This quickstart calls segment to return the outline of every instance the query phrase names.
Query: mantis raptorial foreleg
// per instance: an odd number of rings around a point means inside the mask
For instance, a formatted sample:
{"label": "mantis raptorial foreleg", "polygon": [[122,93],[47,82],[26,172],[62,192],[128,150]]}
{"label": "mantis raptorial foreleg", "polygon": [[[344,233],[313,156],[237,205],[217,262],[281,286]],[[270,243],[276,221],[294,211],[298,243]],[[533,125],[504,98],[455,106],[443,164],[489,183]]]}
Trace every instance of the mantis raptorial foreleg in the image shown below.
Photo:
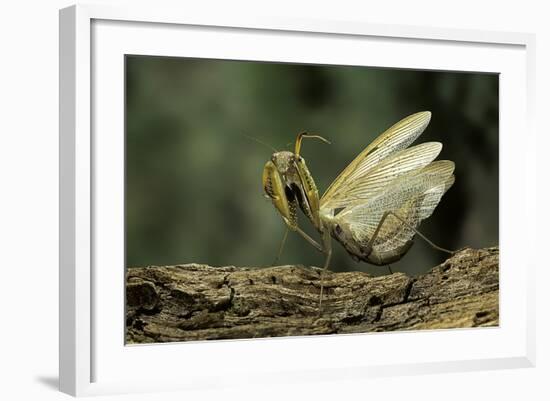
{"label": "mantis raptorial foreleg", "polygon": [[380,230],[386,219],[390,214],[398,219],[405,225],[412,230],[424,240],[431,246],[435,249],[452,255],[454,252],[438,246],[430,240],[413,226],[404,219],[392,211],[386,211],[383,215],[373,235],[365,248],[369,249],[373,246],[374,242],[378,235]]}

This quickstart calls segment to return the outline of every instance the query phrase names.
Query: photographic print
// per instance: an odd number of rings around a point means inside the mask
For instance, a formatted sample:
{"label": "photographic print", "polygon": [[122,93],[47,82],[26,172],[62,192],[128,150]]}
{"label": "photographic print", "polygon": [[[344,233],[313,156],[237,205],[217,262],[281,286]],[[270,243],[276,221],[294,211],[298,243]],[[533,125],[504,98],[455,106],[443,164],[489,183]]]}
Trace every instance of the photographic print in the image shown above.
{"label": "photographic print", "polygon": [[139,56],[125,56],[125,182],[126,344],[131,344],[378,332],[499,326],[499,74],[354,66]]}

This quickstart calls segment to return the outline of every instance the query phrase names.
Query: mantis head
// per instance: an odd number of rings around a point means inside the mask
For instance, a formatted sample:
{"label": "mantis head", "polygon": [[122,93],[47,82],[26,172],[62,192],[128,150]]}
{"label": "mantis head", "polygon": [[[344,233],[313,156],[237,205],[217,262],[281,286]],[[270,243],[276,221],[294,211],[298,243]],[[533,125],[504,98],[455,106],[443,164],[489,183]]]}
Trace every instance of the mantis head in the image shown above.
{"label": "mantis head", "polygon": [[273,153],[271,159],[265,164],[263,174],[262,180],[264,192],[267,198],[271,199],[274,205],[291,229],[296,228],[296,213],[298,204],[310,218],[313,218],[318,225],[318,211],[313,210],[318,208],[318,197],[317,190],[303,159],[300,155],[301,146],[303,138],[314,138],[319,139],[326,143],[331,143],[320,136],[303,132],[297,135],[295,146],[295,151],[280,151]]}

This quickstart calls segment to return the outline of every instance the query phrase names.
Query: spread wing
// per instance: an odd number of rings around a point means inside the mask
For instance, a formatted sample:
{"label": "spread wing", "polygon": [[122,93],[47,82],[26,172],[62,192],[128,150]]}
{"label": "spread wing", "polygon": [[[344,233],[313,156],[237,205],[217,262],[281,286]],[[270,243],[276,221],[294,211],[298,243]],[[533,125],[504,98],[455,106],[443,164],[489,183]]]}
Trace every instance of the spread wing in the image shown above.
{"label": "spread wing", "polygon": [[[365,246],[372,237],[386,211],[393,211],[411,226],[416,228],[420,222],[430,216],[444,194],[454,184],[454,162],[444,160],[433,162],[422,168],[410,171],[400,176],[393,181],[387,187],[382,189],[373,197],[344,209],[334,217],[335,221],[351,233],[358,244]],[[414,236],[414,231],[396,217],[389,215],[381,227],[373,244],[373,251],[383,253],[402,246]]]}
{"label": "spread wing", "polygon": [[429,123],[431,116],[430,112],[425,111],[414,114],[405,118],[389,128],[378,137],[349,164],[332,183],[321,198],[321,209],[333,209],[347,205],[346,199],[347,195],[346,189],[354,186],[356,181],[368,174],[378,164],[389,156],[407,147],[422,133]]}
{"label": "spread wing", "polygon": [[356,203],[373,198],[381,191],[383,191],[397,178],[411,171],[419,169],[426,166],[436,158],[442,149],[441,143],[435,142],[428,142],[404,149],[387,157],[379,163],[370,168],[366,173],[355,178],[341,187],[339,191],[331,198],[323,198],[321,202],[321,208],[325,214],[331,214],[330,210],[341,208],[345,208]]}

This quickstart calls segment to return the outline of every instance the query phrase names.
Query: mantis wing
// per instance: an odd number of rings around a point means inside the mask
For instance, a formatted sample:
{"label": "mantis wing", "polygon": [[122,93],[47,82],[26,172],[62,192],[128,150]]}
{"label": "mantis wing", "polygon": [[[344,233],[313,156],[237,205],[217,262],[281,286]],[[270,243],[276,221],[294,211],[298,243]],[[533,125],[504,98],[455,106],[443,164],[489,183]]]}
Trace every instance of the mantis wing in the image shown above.
{"label": "mantis wing", "polygon": [[345,192],[341,190],[353,186],[353,182],[368,174],[371,169],[388,156],[398,151],[406,148],[422,133],[429,123],[431,117],[431,113],[426,111],[417,113],[407,117],[392,126],[380,135],[349,164],[332,183],[321,198],[321,208],[336,208],[335,205],[345,201]]}
{"label": "mantis wing", "polygon": [[395,213],[408,223],[408,226],[394,216],[389,215],[380,229],[373,244],[373,251],[380,254],[394,250],[406,244],[415,234],[411,227],[417,227],[421,221],[430,216],[444,194],[454,184],[454,162],[444,160],[433,162],[422,168],[411,171],[398,177],[389,185],[380,191],[373,197],[345,208],[334,217],[334,221],[339,225],[341,229],[349,233],[359,246],[366,246],[373,235],[386,211],[391,211]]}
{"label": "mantis wing", "polygon": [[372,167],[365,173],[347,181],[341,186],[337,192],[333,192],[331,197],[324,196],[321,201],[321,207],[322,213],[331,215],[333,210],[340,208],[346,208],[354,204],[363,202],[376,196],[380,191],[384,191],[395,180],[399,177],[412,171],[417,170],[426,166],[436,158],[442,149],[441,143],[435,142],[428,142],[405,149],[395,153],[387,157],[379,163]]}

